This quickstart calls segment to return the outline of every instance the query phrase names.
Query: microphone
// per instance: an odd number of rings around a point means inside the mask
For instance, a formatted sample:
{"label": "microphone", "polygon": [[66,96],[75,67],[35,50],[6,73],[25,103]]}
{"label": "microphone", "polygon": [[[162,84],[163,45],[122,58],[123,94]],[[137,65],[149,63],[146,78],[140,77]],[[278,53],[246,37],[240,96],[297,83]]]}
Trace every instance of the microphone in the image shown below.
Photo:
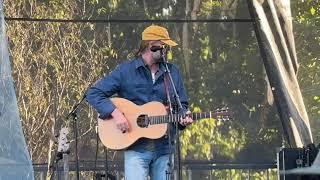
{"label": "microphone", "polygon": [[164,48],[160,46],[153,46],[149,48],[151,49],[150,50],[153,52],[155,52],[159,50],[163,50]]}

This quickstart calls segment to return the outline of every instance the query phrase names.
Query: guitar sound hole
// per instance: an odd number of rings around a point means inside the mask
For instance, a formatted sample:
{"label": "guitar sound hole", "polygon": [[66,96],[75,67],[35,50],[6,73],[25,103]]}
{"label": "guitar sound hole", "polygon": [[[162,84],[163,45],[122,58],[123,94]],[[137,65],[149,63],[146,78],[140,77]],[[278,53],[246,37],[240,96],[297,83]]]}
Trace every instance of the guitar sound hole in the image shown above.
{"label": "guitar sound hole", "polygon": [[149,123],[149,119],[147,115],[140,115],[137,119],[137,123],[139,127],[144,128],[148,127]]}

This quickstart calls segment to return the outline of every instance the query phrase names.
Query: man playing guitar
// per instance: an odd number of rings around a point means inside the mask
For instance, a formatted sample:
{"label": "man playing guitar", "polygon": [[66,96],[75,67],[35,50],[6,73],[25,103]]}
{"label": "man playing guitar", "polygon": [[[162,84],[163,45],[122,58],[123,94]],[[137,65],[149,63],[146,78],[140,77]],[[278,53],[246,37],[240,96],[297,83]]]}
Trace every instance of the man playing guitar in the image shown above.
{"label": "man playing guitar", "polygon": [[[146,122],[146,127],[150,122],[149,116],[138,116],[144,109],[148,112],[160,113],[156,115],[165,115],[167,112],[159,105],[143,105],[151,102],[166,103],[169,98],[173,101],[174,97],[173,89],[167,79],[165,66],[162,57],[163,53],[167,53],[167,46],[172,47],[178,44],[170,39],[167,29],[160,26],[152,25],[143,30],[141,45],[134,58],[119,65],[108,75],[100,80],[93,86],[89,88],[86,96],[87,100],[98,112],[101,123],[105,122],[110,123],[106,126],[113,128],[106,131],[115,131],[124,139],[130,139],[133,135],[134,127],[139,127],[133,121],[129,121],[129,116],[140,120],[141,127]],[[167,123],[164,128],[152,127],[141,128],[140,138],[132,144],[121,146],[121,140],[111,137],[103,137],[111,141],[119,141],[120,143],[115,143],[114,149],[118,149],[125,148],[124,154],[125,164],[125,180],[146,180],[149,175],[152,180],[166,180],[166,173],[169,169],[168,165],[170,153],[168,138],[162,132],[159,138],[159,135],[149,138],[143,137],[143,129],[147,130],[148,128],[155,132],[167,130],[167,126],[174,130],[172,123]],[[179,120],[179,129],[182,129],[194,121],[189,115],[187,97],[179,70],[176,65],[168,63],[169,69],[183,108],[182,112],[173,112],[177,114],[184,114]],[[118,94],[118,96],[127,100],[113,100],[109,98],[114,94]],[[154,120],[160,123],[164,116],[160,116],[160,118]],[[129,107],[120,106],[127,103]],[[151,108],[156,106],[157,109]]]}

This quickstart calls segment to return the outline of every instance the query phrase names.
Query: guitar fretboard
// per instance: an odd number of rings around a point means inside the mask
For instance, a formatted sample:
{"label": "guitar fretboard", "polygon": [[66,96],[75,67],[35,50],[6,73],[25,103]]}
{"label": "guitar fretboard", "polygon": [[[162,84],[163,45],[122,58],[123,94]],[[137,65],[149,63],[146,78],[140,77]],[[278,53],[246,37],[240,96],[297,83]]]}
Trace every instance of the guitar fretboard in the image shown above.
{"label": "guitar fretboard", "polygon": [[[150,123],[149,121],[149,123],[150,125],[155,124],[172,123],[175,122],[179,122],[181,117],[181,115],[177,114],[173,114],[175,115],[171,115],[155,116],[149,116]],[[207,118],[216,118],[216,112],[215,112],[209,111],[211,112],[207,112],[193,113],[191,115],[193,120],[195,120]]]}

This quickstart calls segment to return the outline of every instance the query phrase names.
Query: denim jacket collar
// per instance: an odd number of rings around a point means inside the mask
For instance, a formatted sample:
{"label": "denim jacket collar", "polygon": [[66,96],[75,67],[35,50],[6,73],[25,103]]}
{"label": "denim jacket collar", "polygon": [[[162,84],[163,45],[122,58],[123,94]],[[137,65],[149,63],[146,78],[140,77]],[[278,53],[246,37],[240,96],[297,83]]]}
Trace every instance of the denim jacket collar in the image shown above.
{"label": "denim jacket collar", "polygon": [[[141,56],[138,57],[137,57],[134,59],[135,63],[136,70],[137,69],[140,67],[146,67],[146,65],[143,60]],[[162,62],[160,63],[159,64],[159,70],[161,73],[161,74],[165,72],[166,72],[166,68],[164,63]]]}
{"label": "denim jacket collar", "polygon": [[135,65],[136,69],[137,69],[142,66],[146,66],[141,56],[137,57],[134,59],[135,63]]}

